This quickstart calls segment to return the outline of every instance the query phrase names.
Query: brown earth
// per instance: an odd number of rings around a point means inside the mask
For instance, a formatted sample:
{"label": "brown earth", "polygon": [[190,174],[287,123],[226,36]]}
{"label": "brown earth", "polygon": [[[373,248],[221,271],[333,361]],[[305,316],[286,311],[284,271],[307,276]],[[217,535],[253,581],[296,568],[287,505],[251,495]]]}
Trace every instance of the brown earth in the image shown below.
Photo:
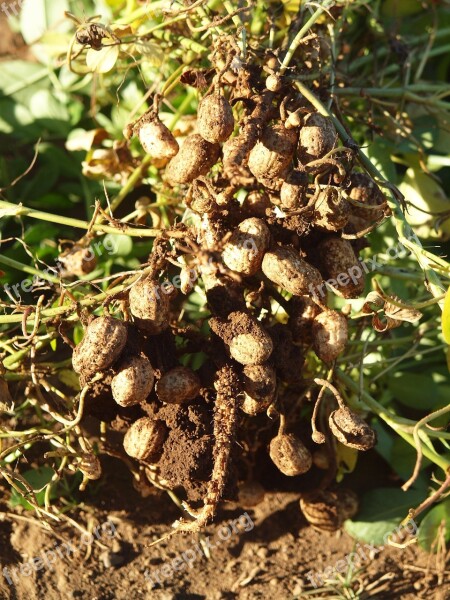
{"label": "brown earth", "polygon": [[[298,508],[299,495],[292,493],[269,493],[263,502],[252,509],[244,509],[232,503],[223,504],[217,520],[201,534],[179,534],[163,539],[171,530],[171,525],[182,513],[165,492],[155,490],[143,499],[133,488],[130,474],[117,459],[105,459],[107,473],[96,494],[84,492],[85,501],[71,514],[78,524],[92,531],[99,525],[93,544],[74,527],[64,522],[53,532],[44,530],[30,512],[2,506],[0,529],[0,569],[6,566],[13,585],[9,586],[3,573],[0,577],[0,599],[31,600],[45,598],[49,600],[84,598],[91,600],[138,600],[142,599],[171,600],[234,599],[251,600],[270,596],[274,599],[326,598],[427,599],[444,600],[450,597],[450,571],[445,571],[445,563],[411,545],[403,549],[388,547],[377,552],[356,544],[345,532],[330,533],[318,532],[307,525]],[[306,576],[309,571],[321,572],[356,550],[361,555],[360,570],[353,575],[354,596],[341,585],[330,587],[322,595],[311,586]],[[35,560],[36,570],[28,562],[47,556],[53,567]],[[73,551],[64,546],[64,542],[72,543]],[[48,553],[52,549],[61,552],[53,556]],[[208,552],[208,540],[212,547]]]}

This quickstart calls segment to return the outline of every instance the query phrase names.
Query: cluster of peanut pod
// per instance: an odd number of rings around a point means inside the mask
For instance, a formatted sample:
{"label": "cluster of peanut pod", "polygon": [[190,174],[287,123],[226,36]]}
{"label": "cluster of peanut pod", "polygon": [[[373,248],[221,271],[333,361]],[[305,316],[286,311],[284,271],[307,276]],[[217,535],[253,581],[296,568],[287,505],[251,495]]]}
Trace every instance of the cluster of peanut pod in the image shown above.
{"label": "cluster of peanut pod", "polygon": [[[384,196],[373,179],[357,167],[353,150],[341,144],[332,121],[318,112],[297,90],[292,76],[277,75],[278,61],[271,56],[260,66],[230,60],[217,48],[211,58],[216,74],[209,89],[199,101],[195,129],[182,139],[176,138],[162,122],[155,107],[125,130],[127,139],[135,135],[160,169],[162,182],[185,206],[183,221],[175,226],[176,238],[164,232],[154,249],[154,269],[131,286],[125,301],[126,322],[110,316],[96,317],[88,324],[83,341],[74,349],[73,366],[84,384],[100,374],[108,372],[108,385],[118,406],[178,404],[184,411],[210,394],[224,395],[223,373],[233,373],[229,404],[221,399],[214,417],[215,447],[211,481],[216,493],[207,502],[217,503],[227,475],[230,448],[236,440],[225,440],[219,420],[229,420],[230,427],[248,416],[285,414],[285,390],[302,390],[305,386],[303,371],[306,358],[311,351],[329,368],[347,347],[348,329],[346,313],[328,307],[329,293],[348,299],[362,295],[366,276],[358,257],[364,235],[383,219],[387,211]],[[327,431],[319,433],[313,423],[311,440],[302,439],[287,419],[266,447],[278,471],[289,477],[305,474],[315,465],[314,449],[330,435],[346,446],[364,451],[375,445],[375,432],[337,396],[337,406],[327,417]],[[178,326],[184,300],[195,288],[205,294],[209,326],[205,341],[217,374],[216,383],[203,380],[201,374],[179,363],[166,369],[152,365],[147,348],[161,343],[161,336],[178,336],[198,345],[199,332],[194,336]],[[141,416],[128,427],[123,441],[126,454],[140,462],[155,465],[166,450],[167,424],[150,416]],[[318,527],[334,529],[355,512],[356,502],[348,494],[344,499],[335,491],[313,490],[302,498],[302,512]],[[179,285],[167,285],[173,263],[179,261]],[[319,517],[315,508],[325,506]]]}

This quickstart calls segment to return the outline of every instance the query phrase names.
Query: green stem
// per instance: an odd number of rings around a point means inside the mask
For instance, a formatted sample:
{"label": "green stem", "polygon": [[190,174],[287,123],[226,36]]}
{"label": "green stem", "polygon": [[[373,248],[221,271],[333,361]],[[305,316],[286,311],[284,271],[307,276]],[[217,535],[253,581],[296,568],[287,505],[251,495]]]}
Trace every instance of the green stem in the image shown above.
{"label": "green stem", "polygon": [[[336,377],[348,388],[357,394],[360,394],[362,400],[372,412],[376,414],[411,446],[415,448],[415,444],[414,437],[402,429],[396,421],[395,416],[390,413],[380,404],[364,389],[360,390],[359,385],[338,368],[335,372]],[[446,472],[450,467],[450,460],[445,457],[438,454],[426,445],[422,446],[423,455]]]}
{"label": "green stem", "polygon": [[146,155],[140,165],[133,172],[128,179],[126,183],[111,203],[111,212],[114,212],[121,203],[129,193],[133,191],[135,186],[139,181],[141,179],[146,168],[151,162],[152,158],[150,156]]}
{"label": "green stem", "polygon": [[403,88],[375,88],[355,87],[335,88],[334,93],[338,95],[348,96],[351,95],[363,97],[371,97],[399,98],[419,104],[427,104],[447,111],[450,107],[450,103],[445,101],[439,100],[431,96],[420,96],[419,93],[432,92],[438,93],[442,91],[449,91],[441,86],[435,88],[429,85],[414,84]]}
{"label": "green stem", "polygon": [[[378,49],[376,53],[371,52],[365,56],[357,58],[348,66],[348,73],[352,73],[361,72],[362,67],[368,63],[373,62],[374,58],[378,60],[389,53],[392,50],[387,46],[383,46]],[[405,40],[410,44],[415,43],[428,42],[430,35],[431,34],[428,33]],[[450,35],[450,28],[443,28],[435,32],[435,40],[443,38],[447,39]],[[433,48],[430,52],[429,57],[434,56],[442,50],[440,49],[444,47],[444,51],[447,52],[447,45]],[[420,60],[420,57],[419,57],[414,60]]]}
{"label": "green stem", "polygon": [[6,266],[37,276],[41,279],[57,284],[61,283],[60,282],[59,278],[46,272],[24,264],[17,261],[9,258],[5,256],[0,256],[0,264],[4,264]]}
{"label": "green stem", "polygon": [[195,89],[190,89],[186,95],[183,101],[180,105],[176,113],[175,113],[168,126],[169,130],[173,130],[179,119],[184,115],[184,111],[189,107],[192,101],[196,97],[196,93]]}
{"label": "green stem", "polygon": [[288,49],[282,62],[279,73],[283,75],[287,69],[296,51],[302,40],[311,28],[328,8],[332,6],[333,2],[331,0],[324,2],[324,6],[318,8],[313,14],[307,21],[294,38],[290,44]]}
{"label": "green stem", "polygon": [[[104,233],[119,233],[133,237],[155,237],[166,231],[162,229],[144,228],[137,228],[121,225],[115,226],[99,223],[91,224],[83,220],[59,215],[55,215],[23,206],[4,201],[0,201],[0,210],[5,209],[3,216],[26,216],[36,219],[56,223],[70,227],[87,230],[98,231]],[[180,232],[166,232],[172,237],[184,237]]]}

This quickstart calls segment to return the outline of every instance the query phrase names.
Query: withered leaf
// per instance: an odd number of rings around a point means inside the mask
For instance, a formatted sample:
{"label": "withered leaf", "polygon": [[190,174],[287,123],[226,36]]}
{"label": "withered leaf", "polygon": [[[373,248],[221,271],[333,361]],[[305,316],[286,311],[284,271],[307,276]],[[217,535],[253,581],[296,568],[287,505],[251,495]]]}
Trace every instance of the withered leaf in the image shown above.
{"label": "withered leaf", "polygon": [[[372,325],[377,332],[384,332],[400,326],[404,322],[415,323],[423,316],[421,312],[411,307],[405,308],[399,307],[385,299],[378,291],[371,291],[368,295],[362,308],[363,314],[373,314]],[[395,296],[391,296],[392,300],[401,302],[401,300]],[[384,320],[379,313],[380,309],[384,311]]]}

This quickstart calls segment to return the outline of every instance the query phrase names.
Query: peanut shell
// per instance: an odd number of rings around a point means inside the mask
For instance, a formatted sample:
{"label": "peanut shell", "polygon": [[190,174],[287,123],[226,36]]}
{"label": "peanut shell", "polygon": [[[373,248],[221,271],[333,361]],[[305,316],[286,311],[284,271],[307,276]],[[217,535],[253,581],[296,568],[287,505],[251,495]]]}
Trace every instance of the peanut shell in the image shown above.
{"label": "peanut shell", "polygon": [[117,319],[107,316],[100,316],[91,321],[86,330],[82,341],[76,347],[73,352],[72,363],[75,372],[82,373],[84,377],[88,378],[92,375],[109,367],[118,359],[125,346],[127,338],[127,330],[125,324]]}
{"label": "peanut shell", "polygon": [[335,310],[328,310],[317,315],[314,320],[312,326],[312,330],[313,348],[317,356],[327,364],[332,363],[345,349],[348,339],[348,326],[346,317],[341,313]]}
{"label": "peanut shell", "polygon": [[246,365],[243,370],[243,387],[244,397],[241,406],[241,410],[245,413],[251,415],[255,415],[265,411],[274,400],[276,387],[276,374],[274,368],[269,365]]}
{"label": "peanut shell", "polygon": [[332,432],[341,443],[347,446],[358,450],[365,451],[373,448],[376,443],[376,433],[361,417],[346,407],[342,407],[332,412],[329,417],[329,425]]}
{"label": "peanut shell", "polygon": [[260,269],[264,254],[267,249],[269,244],[270,234],[268,227],[261,219],[254,218],[250,218],[241,222],[225,246],[222,255],[222,259],[229,269],[243,274],[248,276],[253,275]]}
{"label": "peanut shell", "polygon": [[264,184],[274,180],[282,179],[286,175],[292,160],[297,140],[297,131],[292,129],[288,130],[281,124],[267,126],[264,130],[260,140],[253,148],[249,155],[248,162],[248,166],[253,175]]}
{"label": "peanut shell", "polygon": [[138,136],[141,144],[145,152],[156,159],[169,159],[175,156],[179,150],[179,145],[172,133],[158,118],[142,123],[138,128]]}
{"label": "peanut shell", "polygon": [[312,457],[310,452],[304,445],[302,441],[293,434],[280,434],[271,440],[269,451],[270,457],[279,470],[285,475],[290,476],[295,476],[306,473],[312,467]]}
{"label": "peanut shell", "polygon": [[127,431],[123,440],[124,448],[128,455],[138,460],[150,460],[156,456],[161,451],[166,433],[166,428],[163,422],[159,420],[154,420],[149,417],[142,417],[133,423]]}
{"label": "peanut shell", "polygon": [[121,361],[117,367],[117,371],[111,382],[111,389],[114,400],[121,406],[125,407],[135,405],[145,401],[152,389],[154,381],[154,372],[149,360],[147,358],[139,356],[132,356]]}
{"label": "peanut shell", "polygon": [[158,334],[165,330],[169,325],[169,320],[170,300],[169,296],[157,281],[148,278],[138,281],[131,289],[129,295],[130,310],[138,327],[151,335]]}
{"label": "peanut shell", "polygon": [[315,227],[323,230],[336,232],[344,228],[349,220],[350,210],[350,204],[343,198],[338,189],[330,186],[319,193],[314,206],[314,215],[313,219]]}
{"label": "peanut shell", "polygon": [[318,113],[311,113],[305,119],[303,125],[300,129],[298,149],[298,155],[302,164],[306,164],[317,159],[321,158],[330,151],[334,147],[337,137],[337,133],[331,120]]}
{"label": "peanut shell", "polygon": [[301,296],[308,293],[308,288],[312,286],[316,287],[321,284],[322,278],[319,271],[314,267],[301,258],[297,250],[289,246],[278,246],[273,249],[265,253],[262,263],[262,270],[268,279],[285,290],[295,295]]}
{"label": "peanut shell", "polygon": [[234,118],[231,106],[228,100],[223,96],[217,93],[204,97],[199,106],[198,111],[198,132],[204,139],[211,143],[216,143],[223,142],[229,138],[233,131],[234,127]]}
{"label": "peanut shell", "polygon": [[170,185],[189,183],[200,176],[205,175],[218,160],[220,152],[220,146],[206,141],[203,137],[198,134],[190,134],[183,142],[177,155],[172,158],[166,167],[165,178]]}
{"label": "peanut shell", "polygon": [[197,374],[186,366],[179,366],[172,369],[163,375],[156,385],[156,393],[160,401],[170,404],[184,404],[197,397],[201,388],[201,382]]}
{"label": "peanut shell", "polygon": [[362,265],[358,259],[349,241],[338,237],[331,236],[318,243],[317,253],[320,261],[322,275],[333,287],[335,293],[339,296],[346,298],[356,298],[363,292],[365,284],[365,273]]}

